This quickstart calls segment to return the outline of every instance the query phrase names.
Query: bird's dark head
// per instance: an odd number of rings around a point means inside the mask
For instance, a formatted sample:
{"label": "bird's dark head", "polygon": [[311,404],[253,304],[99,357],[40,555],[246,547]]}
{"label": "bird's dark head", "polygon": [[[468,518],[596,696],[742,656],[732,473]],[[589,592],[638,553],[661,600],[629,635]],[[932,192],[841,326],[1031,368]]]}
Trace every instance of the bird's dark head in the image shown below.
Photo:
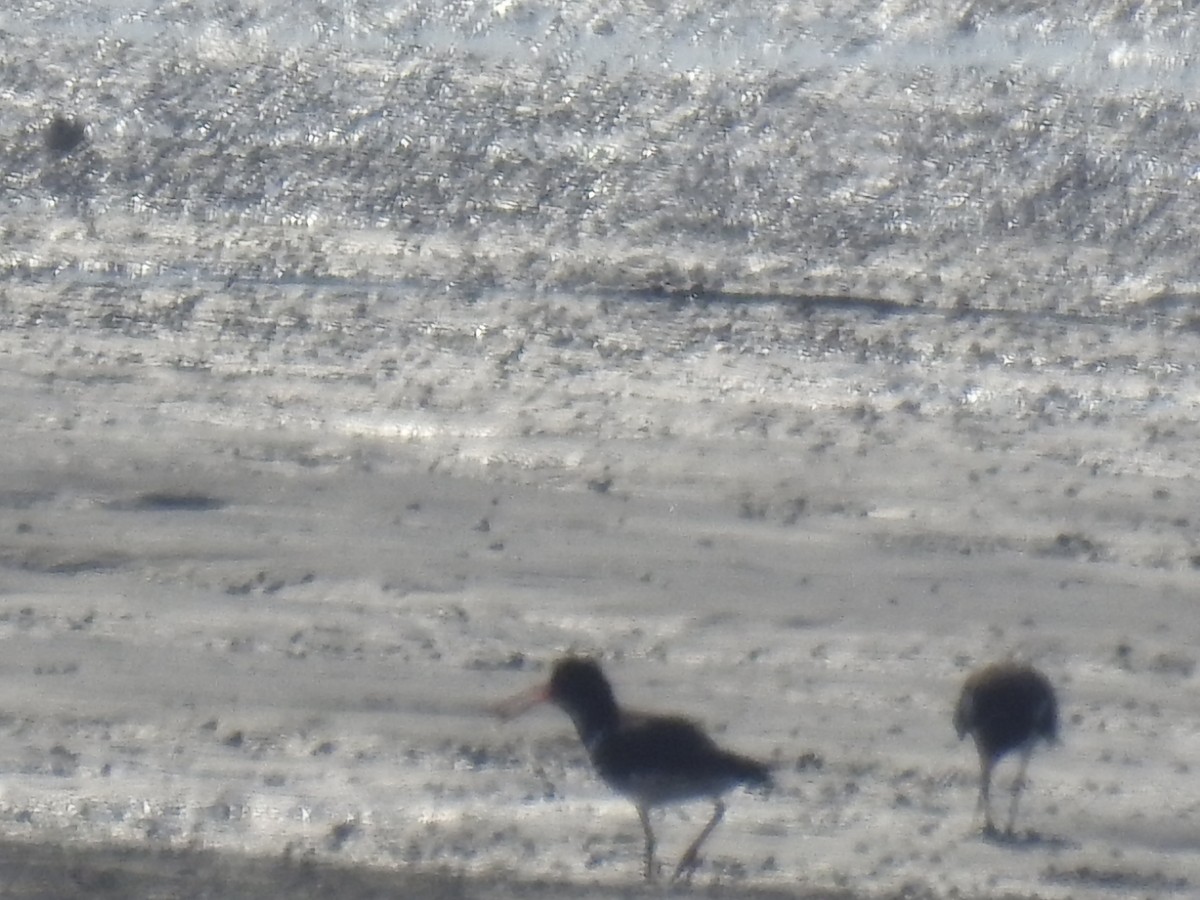
{"label": "bird's dark head", "polygon": [[569,711],[599,700],[613,702],[613,693],[609,683],[596,660],[584,657],[564,657],[554,664],[547,688],[547,700]]}
{"label": "bird's dark head", "polygon": [[606,717],[616,715],[616,703],[610,684],[595,659],[569,656],[561,658],[554,663],[549,681],[493,707],[496,713],[506,719],[514,717],[541,703],[552,703],[567,712],[578,724],[580,715],[589,718],[596,714]]}

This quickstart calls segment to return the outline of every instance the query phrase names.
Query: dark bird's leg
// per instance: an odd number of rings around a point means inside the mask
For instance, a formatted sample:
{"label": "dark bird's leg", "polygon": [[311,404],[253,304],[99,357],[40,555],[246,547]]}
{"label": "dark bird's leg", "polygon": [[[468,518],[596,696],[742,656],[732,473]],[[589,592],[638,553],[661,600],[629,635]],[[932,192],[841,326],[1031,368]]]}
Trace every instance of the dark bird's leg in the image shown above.
{"label": "dark bird's leg", "polygon": [[723,817],[725,810],[724,803],[718,798],[714,798],[714,811],[711,818],[682,856],[672,877],[672,881],[677,880],[685,871],[689,877],[699,862],[697,858],[700,847],[719,823]]}
{"label": "dark bird's leg", "polygon": [[655,877],[655,870],[654,859],[656,843],[649,819],[648,808],[639,804],[636,809],[644,831],[645,839],[644,873],[646,881],[652,881]]}
{"label": "dark bird's leg", "polygon": [[1020,757],[1019,768],[1011,789],[1012,793],[1006,833],[1011,836],[1013,834],[1020,793],[1025,784],[1026,770],[1032,754],[1033,745],[1031,740],[1028,745],[1022,749]]}

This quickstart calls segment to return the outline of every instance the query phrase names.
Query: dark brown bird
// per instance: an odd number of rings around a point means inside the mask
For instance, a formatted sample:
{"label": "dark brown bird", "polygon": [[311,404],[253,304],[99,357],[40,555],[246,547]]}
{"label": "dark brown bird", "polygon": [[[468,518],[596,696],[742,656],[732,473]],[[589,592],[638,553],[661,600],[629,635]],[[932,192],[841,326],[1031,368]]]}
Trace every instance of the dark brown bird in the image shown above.
{"label": "dark brown bird", "polygon": [[571,717],[597,773],[610,787],[633,800],[645,835],[644,873],[647,880],[655,878],[655,838],[649,819],[650,808],[706,797],[714,804],[713,815],[681,857],[671,880],[696,869],[700,847],[720,822],[726,809],[721,796],[738,785],[769,787],[772,779],[767,764],[720,749],[699,726],[687,718],[635,713],[619,708],[610,685],[597,662],[589,658],[565,657],[554,664],[549,682],[497,706],[495,711],[507,720],[544,701],[557,705]]}
{"label": "dark brown bird", "polygon": [[1019,768],[1013,787],[1006,833],[1012,835],[1020,793],[1024,783],[1026,769],[1037,741],[1057,742],[1059,722],[1057,698],[1051,684],[1043,674],[1028,665],[1013,661],[1004,661],[989,665],[974,672],[966,679],[954,715],[954,724],[960,739],[970,734],[974,740],[980,760],[980,792],[977,807],[983,807],[985,820],[984,831],[990,835],[995,833],[990,804],[990,787],[993,769],[1002,757],[1014,751],[1019,753]]}

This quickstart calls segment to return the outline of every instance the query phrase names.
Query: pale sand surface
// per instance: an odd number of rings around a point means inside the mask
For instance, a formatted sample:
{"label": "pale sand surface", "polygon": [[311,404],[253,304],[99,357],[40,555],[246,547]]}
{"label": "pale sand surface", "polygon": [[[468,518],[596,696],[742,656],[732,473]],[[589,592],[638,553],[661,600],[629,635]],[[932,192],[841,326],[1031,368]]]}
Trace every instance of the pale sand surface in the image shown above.
{"label": "pale sand surface", "polygon": [[[571,650],[600,654],[624,702],[698,716],[724,745],[777,763],[776,792],[733,795],[691,890],[723,896],[1166,898],[1200,894],[1200,615],[1200,392],[1196,13],[1177,3],[780,2],[751,8],[717,0],[378,2],[50,0],[4,6],[0,296],[0,839],[14,896],[456,896],[657,896],[640,883],[641,832],[631,805],[598,783],[566,716],[549,709],[503,724],[486,707],[544,677],[553,658]],[[958,686],[972,667],[1014,652],[1036,662],[1062,694],[1063,744],[1035,755],[1015,841],[979,838],[974,754],[949,723]],[[670,865],[709,813],[700,803],[656,815],[663,859]],[[44,127],[58,113],[86,123],[87,144],[64,156],[46,148]],[[27,864],[42,886],[12,887]]]}
{"label": "pale sand surface", "polygon": [[[598,482],[586,472],[430,465],[419,446],[360,438],[319,445],[298,431],[162,430],[146,435],[124,425],[138,410],[113,406],[108,426],[15,429],[3,452],[3,550],[0,832],[25,841],[156,849],[201,847],[367,867],[353,878],[390,896],[408,895],[394,880],[436,876],[445,896],[524,896],[527,881],[581,896],[640,896],[640,831],[631,807],[596,783],[566,718],[552,711],[501,725],[483,707],[544,677],[546,663],[568,649],[602,653],[621,697],[636,706],[684,711],[703,720],[726,745],[776,761],[780,788],[770,796],[737,795],[709,847],[695,890],[842,892],[865,896],[1073,897],[1186,894],[1200,881],[1194,763],[1200,732],[1194,665],[1197,634],[1191,566],[1122,563],[1144,533],[1102,557],[1082,543],[1122,515],[1150,530],[1192,491],[1191,481],[1073,469],[1049,458],[944,452],[935,463],[888,456],[876,445],[850,455],[814,449],[801,469],[774,470],[767,439],[714,462],[712,479],[680,486],[655,475],[687,464],[664,447],[660,466]],[[953,736],[948,715],[961,679],[974,664],[1013,652],[1035,659],[1061,688],[1064,744],[1036,755],[1015,843],[991,844],[976,836],[974,755]],[[109,852],[115,878],[170,882],[194,858]],[[657,817],[663,856],[670,862],[707,814],[702,804]],[[948,535],[928,512],[952,493],[998,514]],[[237,895],[273,863],[232,863],[228,896]],[[1030,535],[1017,541],[1002,501],[1027,503]],[[1058,525],[1041,510],[1059,505],[1071,511]],[[99,404],[110,388],[85,388]]]}

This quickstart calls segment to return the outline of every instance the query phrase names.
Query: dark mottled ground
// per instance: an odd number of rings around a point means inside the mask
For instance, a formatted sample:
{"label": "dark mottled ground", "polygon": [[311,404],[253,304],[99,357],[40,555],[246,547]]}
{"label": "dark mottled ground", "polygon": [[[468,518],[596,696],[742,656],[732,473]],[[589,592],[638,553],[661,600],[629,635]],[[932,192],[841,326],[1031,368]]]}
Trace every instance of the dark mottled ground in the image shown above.
{"label": "dark mottled ground", "polygon": [[137,900],[233,900],[237,898],[304,900],[323,898],[343,900],[383,900],[387,898],[421,898],[425,900],[511,900],[517,898],[585,897],[599,900],[670,895],[757,900],[784,900],[788,898],[851,900],[851,893],[767,890],[708,885],[702,888],[647,886],[637,883],[619,887],[550,881],[521,881],[492,876],[480,879],[449,873],[419,872],[318,863],[302,859],[262,858],[200,850],[166,850],[40,843],[0,842],[0,897],[32,900],[71,900],[75,898]]}

